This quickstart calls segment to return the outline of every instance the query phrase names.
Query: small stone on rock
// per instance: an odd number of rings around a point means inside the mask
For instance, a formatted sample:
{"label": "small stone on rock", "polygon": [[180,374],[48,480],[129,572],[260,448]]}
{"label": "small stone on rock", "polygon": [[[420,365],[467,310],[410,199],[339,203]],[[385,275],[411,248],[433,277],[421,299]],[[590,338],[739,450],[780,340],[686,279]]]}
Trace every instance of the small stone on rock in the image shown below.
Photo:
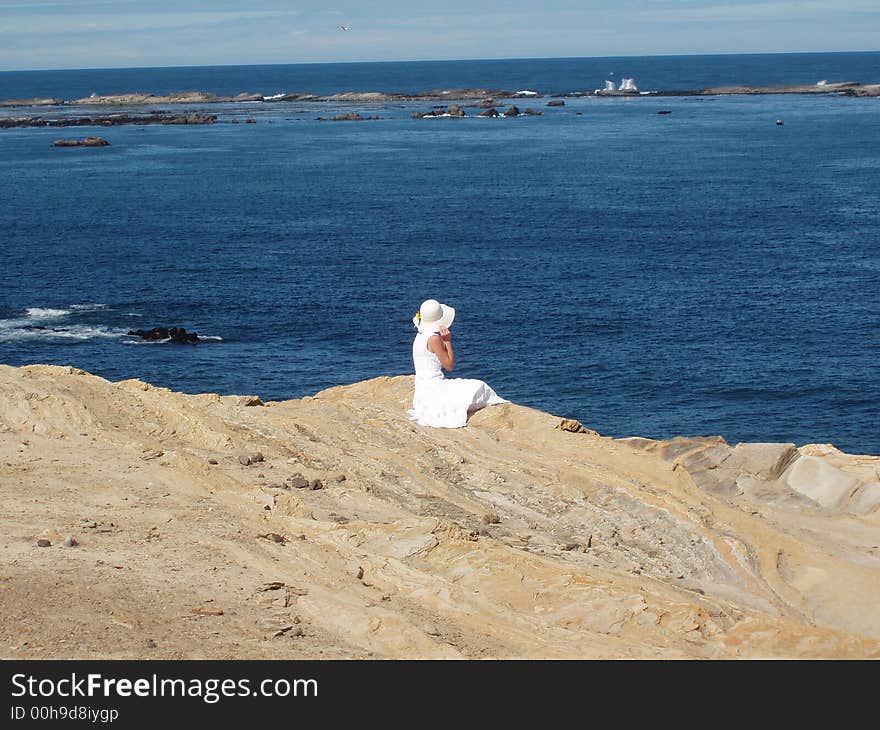
{"label": "small stone on rock", "polygon": [[74,547],[78,545],[78,541],[71,535],[67,535],[62,544],[66,547]]}
{"label": "small stone on rock", "polygon": [[306,488],[310,486],[310,482],[306,479],[300,474],[295,474],[287,480],[293,488]]}
{"label": "small stone on rock", "polygon": [[239,463],[240,463],[245,466],[246,466],[250,465],[251,461],[250,457],[245,454],[243,454],[238,457]]}
{"label": "small stone on rock", "polygon": [[283,544],[287,542],[287,538],[282,535],[278,533],[272,532],[262,534],[258,536],[262,538],[276,543]]}
{"label": "small stone on rock", "polygon": [[41,538],[37,540],[37,546],[42,547],[48,547],[52,544],[50,540],[43,538]]}

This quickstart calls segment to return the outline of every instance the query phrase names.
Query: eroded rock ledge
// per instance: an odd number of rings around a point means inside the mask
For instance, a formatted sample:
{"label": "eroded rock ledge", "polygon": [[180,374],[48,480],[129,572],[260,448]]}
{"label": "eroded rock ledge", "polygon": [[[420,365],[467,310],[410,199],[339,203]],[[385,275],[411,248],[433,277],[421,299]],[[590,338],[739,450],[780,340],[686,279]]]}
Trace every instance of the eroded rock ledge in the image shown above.
{"label": "eroded rock ledge", "polygon": [[844,454],[830,445],[728,444],[721,438],[611,439],[571,420],[510,403],[477,411],[463,430],[423,429],[405,418],[414,385],[411,376],[384,377],[327,390],[299,400],[265,402],[255,395],[180,394],[136,380],[111,382],[69,367],[0,368],[0,551],[4,567],[0,616],[0,654],[9,657],[74,658],[392,658],[521,657],[544,658],[880,658],[880,510],[877,503],[880,457]]}

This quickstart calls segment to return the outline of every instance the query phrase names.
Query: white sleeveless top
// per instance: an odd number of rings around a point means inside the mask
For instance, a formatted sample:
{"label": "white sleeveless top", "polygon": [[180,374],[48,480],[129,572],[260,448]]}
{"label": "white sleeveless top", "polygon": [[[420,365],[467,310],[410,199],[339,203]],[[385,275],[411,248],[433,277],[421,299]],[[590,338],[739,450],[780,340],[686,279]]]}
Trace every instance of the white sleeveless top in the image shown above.
{"label": "white sleeveless top", "polygon": [[427,348],[427,344],[430,337],[436,333],[432,332],[418,333],[413,342],[413,360],[416,379],[420,380],[443,379],[444,375],[442,371],[442,367],[438,356]]}

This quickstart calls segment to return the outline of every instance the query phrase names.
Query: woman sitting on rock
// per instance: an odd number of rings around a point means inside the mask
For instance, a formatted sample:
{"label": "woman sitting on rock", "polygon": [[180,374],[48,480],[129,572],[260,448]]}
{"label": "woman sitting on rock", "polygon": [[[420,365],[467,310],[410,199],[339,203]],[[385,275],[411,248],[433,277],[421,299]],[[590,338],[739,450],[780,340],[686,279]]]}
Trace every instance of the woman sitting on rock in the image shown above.
{"label": "woman sitting on rock", "polygon": [[413,321],[418,331],[413,342],[413,359],[415,374],[415,387],[412,407],[408,412],[409,418],[424,426],[447,428],[457,428],[465,426],[469,414],[486,406],[509,402],[499,396],[484,382],[478,379],[444,378],[443,370],[452,371],[455,364],[450,328],[455,315],[455,309],[432,298],[423,302]]}

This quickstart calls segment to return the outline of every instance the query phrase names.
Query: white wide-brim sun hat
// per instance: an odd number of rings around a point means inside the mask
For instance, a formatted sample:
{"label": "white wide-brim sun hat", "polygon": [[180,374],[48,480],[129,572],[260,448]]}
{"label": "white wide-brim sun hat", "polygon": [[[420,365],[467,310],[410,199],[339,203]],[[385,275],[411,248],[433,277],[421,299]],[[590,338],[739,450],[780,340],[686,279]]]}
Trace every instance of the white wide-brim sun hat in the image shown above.
{"label": "white wide-brim sun hat", "polygon": [[433,332],[437,332],[441,326],[450,327],[455,317],[455,309],[434,299],[429,299],[422,303],[419,310],[412,321],[420,333]]}

